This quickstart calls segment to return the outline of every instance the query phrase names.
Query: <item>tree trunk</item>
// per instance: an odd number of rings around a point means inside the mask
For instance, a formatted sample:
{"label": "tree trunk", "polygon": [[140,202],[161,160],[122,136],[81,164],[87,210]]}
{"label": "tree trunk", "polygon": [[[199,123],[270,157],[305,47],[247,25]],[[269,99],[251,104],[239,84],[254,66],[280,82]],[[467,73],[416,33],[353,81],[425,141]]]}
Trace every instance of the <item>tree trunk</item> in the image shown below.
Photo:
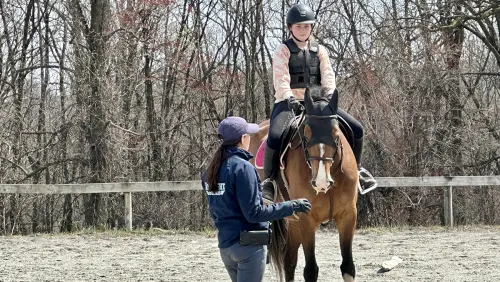
{"label": "tree trunk", "polygon": [[[107,145],[107,122],[103,102],[103,86],[105,75],[104,69],[106,60],[105,53],[106,44],[105,46],[104,29],[109,11],[109,0],[96,0],[91,2],[91,11],[90,24],[87,36],[87,41],[90,54],[89,70],[90,84],[90,90],[88,102],[88,114],[87,141],[89,145],[90,163],[90,183],[100,183],[107,182],[108,165],[106,161]],[[102,194],[92,194],[87,197],[85,205],[85,222],[87,226],[93,226],[104,223],[104,217],[101,213],[102,198]]]}
{"label": "tree trunk", "polygon": [[[67,37],[68,29],[66,25],[64,27],[64,33],[62,43],[61,55],[59,59],[59,66],[60,70],[59,77],[59,87],[61,115],[61,122],[62,126],[61,133],[61,159],[67,159],[68,155],[68,136],[70,128],[67,122],[66,113],[67,108],[66,103],[66,94],[67,96],[65,85],[65,71],[64,73],[65,66],[67,42]],[[63,218],[61,224],[61,232],[71,232],[73,229],[73,199],[72,194],[64,194],[63,211]],[[67,162],[63,162],[62,165],[62,175],[65,183],[69,183],[70,179],[69,170]]]}

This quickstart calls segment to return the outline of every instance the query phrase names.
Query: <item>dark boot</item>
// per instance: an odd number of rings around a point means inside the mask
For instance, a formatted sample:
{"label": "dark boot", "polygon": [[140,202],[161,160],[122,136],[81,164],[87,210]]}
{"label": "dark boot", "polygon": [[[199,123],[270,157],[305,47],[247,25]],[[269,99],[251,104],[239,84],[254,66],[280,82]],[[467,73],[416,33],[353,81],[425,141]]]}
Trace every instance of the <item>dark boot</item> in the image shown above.
{"label": "dark boot", "polygon": [[274,203],[275,189],[275,179],[277,174],[279,162],[279,151],[270,148],[266,146],[264,154],[264,175],[265,179],[262,183],[262,195],[265,203],[270,204]]}
{"label": "dark boot", "polygon": [[361,166],[361,162],[363,149],[363,138],[359,139],[355,139],[354,144],[353,152],[355,156],[358,165],[358,169],[359,179],[360,185],[364,193],[361,194],[363,194],[368,192],[371,190],[375,189],[377,187],[377,183],[373,176],[372,176],[370,172]]}

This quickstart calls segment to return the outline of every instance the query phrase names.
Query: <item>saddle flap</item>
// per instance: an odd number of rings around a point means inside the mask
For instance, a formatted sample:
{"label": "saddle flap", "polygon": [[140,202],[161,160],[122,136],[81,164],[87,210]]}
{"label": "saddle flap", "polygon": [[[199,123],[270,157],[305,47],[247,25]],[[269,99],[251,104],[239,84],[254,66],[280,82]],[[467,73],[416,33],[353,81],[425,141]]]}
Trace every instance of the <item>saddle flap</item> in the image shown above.
{"label": "saddle flap", "polygon": [[[265,149],[267,145],[267,138],[265,138],[260,145],[256,155],[255,156],[255,167],[258,169],[263,169],[264,167],[264,155]],[[280,169],[284,169],[284,164],[282,160],[283,160],[284,156],[286,153],[286,149],[280,153]]]}
{"label": "saddle flap", "polygon": [[348,143],[350,144],[351,148],[354,148],[354,134],[351,127],[349,125],[341,116],[338,117],[339,125],[341,131],[344,135]]}
{"label": "saddle flap", "polygon": [[[283,128],[281,128],[279,133],[281,137],[282,142],[280,148],[280,169],[285,169],[284,158],[291,142],[292,147],[294,148],[301,144],[298,138],[293,138],[297,135],[298,129],[298,124],[300,116],[293,118],[289,115],[282,115],[280,118],[286,119]],[[267,145],[267,136],[260,145],[255,157],[255,165],[257,169],[264,169],[264,151]]]}

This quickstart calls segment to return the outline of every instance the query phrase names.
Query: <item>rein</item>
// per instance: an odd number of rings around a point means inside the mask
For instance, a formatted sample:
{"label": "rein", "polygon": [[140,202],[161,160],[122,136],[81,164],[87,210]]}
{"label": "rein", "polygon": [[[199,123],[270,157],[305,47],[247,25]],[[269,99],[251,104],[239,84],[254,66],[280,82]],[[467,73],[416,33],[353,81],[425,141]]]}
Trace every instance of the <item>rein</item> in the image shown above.
{"label": "rein", "polygon": [[332,115],[324,116],[314,115],[306,114],[304,115],[308,117],[308,118],[317,119],[338,119],[338,115]]}

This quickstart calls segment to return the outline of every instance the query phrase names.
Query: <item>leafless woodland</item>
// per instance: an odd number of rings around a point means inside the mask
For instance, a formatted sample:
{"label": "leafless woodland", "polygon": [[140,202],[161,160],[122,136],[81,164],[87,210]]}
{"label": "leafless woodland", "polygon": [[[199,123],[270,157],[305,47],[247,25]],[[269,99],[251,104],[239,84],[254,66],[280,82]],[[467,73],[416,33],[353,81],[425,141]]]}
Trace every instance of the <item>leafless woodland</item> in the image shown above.
{"label": "leafless woodland", "polygon": [[[254,122],[268,118],[273,100],[271,69],[273,49],[288,35],[283,19],[287,9],[296,2],[251,0],[89,0],[0,0],[0,183],[75,183],[120,182],[198,179],[218,144],[215,125],[231,111]],[[365,166],[378,176],[465,175],[496,175],[500,173],[500,3],[496,0],[376,0],[307,1],[317,13],[318,22],[313,35],[328,49],[341,95],[340,105],[364,123],[366,133]],[[69,231],[86,228],[121,228],[123,224],[123,194],[87,194],[54,196],[0,194],[0,233],[5,234]],[[360,198],[358,204],[359,226],[438,225],[443,222],[442,189],[430,188],[378,189]],[[134,195],[134,222],[137,228],[152,227],[202,229],[211,225],[204,196],[200,191],[139,194]],[[458,224],[500,224],[500,192],[497,187],[455,189],[455,219]]]}

